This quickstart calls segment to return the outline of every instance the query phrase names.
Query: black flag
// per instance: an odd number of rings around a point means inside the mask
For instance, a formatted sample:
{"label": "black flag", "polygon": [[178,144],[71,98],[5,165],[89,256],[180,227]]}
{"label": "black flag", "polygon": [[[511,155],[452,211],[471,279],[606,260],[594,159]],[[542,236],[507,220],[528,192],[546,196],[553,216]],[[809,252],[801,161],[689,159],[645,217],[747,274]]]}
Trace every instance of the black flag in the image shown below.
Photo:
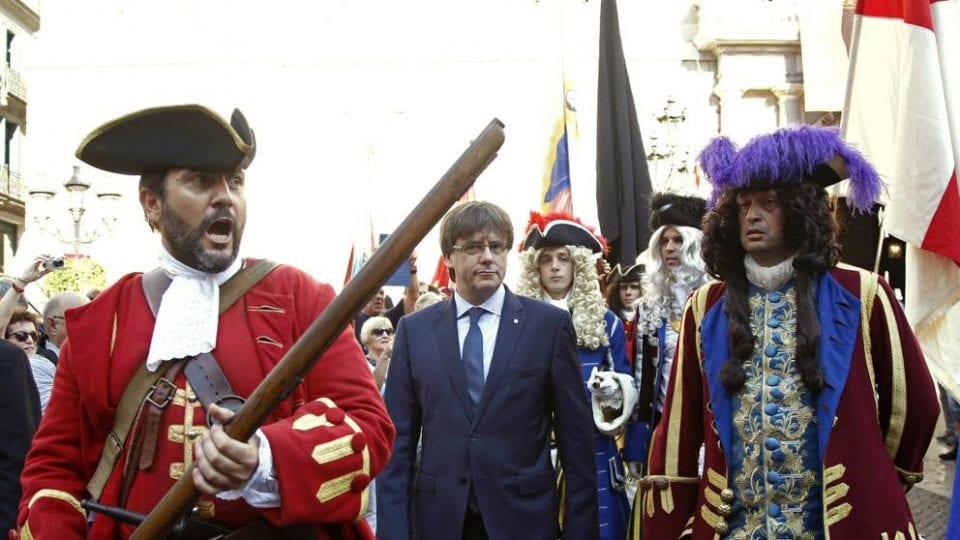
{"label": "black flag", "polygon": [[602,234],[607,238],[611,248],[607,259],[612,266],[618,263],[630,265],[645,248],[651,234],[648,224],[649,213],[648,202],[652,187],[622,46],[615,0],[601,0],[597,120],[597,139],[596,190],[599,222]]}

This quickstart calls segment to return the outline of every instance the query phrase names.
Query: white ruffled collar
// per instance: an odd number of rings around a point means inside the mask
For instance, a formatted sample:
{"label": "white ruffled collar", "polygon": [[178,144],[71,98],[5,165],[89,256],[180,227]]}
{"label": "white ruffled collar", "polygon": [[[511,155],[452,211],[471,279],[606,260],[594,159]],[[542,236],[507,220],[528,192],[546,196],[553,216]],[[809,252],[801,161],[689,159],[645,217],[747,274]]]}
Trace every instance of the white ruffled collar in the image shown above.
{"label": "white ruffled collar", "polygon": [[765,290],[770,291],[777,290],[787,283],[795,274],[795,270],[793,266],[794,256],[791,256],[777,264],[769,267],[762,266],[758,263],[748,254],[744,258],[744,264],[747,280],[751,283]]}

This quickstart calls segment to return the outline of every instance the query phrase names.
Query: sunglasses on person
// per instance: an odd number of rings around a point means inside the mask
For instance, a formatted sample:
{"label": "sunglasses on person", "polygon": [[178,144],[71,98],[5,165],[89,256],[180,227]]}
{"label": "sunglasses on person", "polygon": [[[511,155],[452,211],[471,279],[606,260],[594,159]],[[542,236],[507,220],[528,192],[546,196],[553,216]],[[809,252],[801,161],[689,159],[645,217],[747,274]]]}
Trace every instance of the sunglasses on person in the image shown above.
{"label": "sunglasses on person", "polygon": [[17,331],[15,332],[11,332],[6,334],[6,339],[13,337],[20,342],[26,342],[28,337],[32,339],[35,343],[38,338],[38,333],[34,331]]}
{"label": "sunglasses on person", "polygon": [[387,328],[377,328],[372,330],[372,334],[377,337],[381,337],[385,335],[389,336],[393,334],[393,329]]}

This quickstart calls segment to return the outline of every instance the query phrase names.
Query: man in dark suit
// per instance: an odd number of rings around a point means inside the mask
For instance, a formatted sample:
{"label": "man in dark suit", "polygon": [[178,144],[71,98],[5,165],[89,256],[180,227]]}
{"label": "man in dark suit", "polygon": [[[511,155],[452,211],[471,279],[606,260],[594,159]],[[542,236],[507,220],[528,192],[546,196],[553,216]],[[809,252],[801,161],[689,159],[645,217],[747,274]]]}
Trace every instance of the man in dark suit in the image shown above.
{"label": "man in dark suit", "polygon": [[[486,202],[469,202],[455,207],[441,225],[441,250],[456,288],[454,297],[400,319],[384,393],[387,407],[398,432],[392,459],[377,481],[378,539],[516,539],[532,540],[597,538],[598,525],[591,417],[584,395],[570,313],[536,300],[515,296],[502,283],[514,230],[504,210]],[[566,480],[564,512],[560,516],[554,469],[550,455],[551,429],[554,433]],[[417,464],[418,442],[422,440],[422,451]]]}
{"label": "man in dark suit", "polygon": [[0,340],[0,362],[4,384],[4,391],[0,393],[0,532],[4,535],[16,525],[17,511],[21,493],[20,476],[28,450],[40,419],[40,402],[27,357],[20,348],[4,340]]}

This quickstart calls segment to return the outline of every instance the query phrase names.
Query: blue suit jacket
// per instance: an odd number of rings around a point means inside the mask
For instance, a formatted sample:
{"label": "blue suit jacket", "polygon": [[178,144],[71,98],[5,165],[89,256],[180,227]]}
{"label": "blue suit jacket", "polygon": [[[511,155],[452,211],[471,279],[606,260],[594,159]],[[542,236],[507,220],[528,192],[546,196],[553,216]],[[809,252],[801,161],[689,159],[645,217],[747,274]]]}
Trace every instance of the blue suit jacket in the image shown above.
{"label": "blue suit jacket", "polygon": [[[596,482],[592,421],[583,388],[570,314],[545,303],[514,295],[507,289],[492,360],[479,406],[475,413],[468,394],[460,356],[455,307],[453,299],[428,307],[400,320],[384,393],[387,407],[398,432],[391,461],[376,481],[378,539],[460,539],[471,483],[489,536],[496,539],[550,540],[558,538],[558,497],[550,452],[551,427],[554,431],[567,484],[562,538],[582,540],[598,537]],[[422,452],[417,466],[417,446],[422,432]]]}

